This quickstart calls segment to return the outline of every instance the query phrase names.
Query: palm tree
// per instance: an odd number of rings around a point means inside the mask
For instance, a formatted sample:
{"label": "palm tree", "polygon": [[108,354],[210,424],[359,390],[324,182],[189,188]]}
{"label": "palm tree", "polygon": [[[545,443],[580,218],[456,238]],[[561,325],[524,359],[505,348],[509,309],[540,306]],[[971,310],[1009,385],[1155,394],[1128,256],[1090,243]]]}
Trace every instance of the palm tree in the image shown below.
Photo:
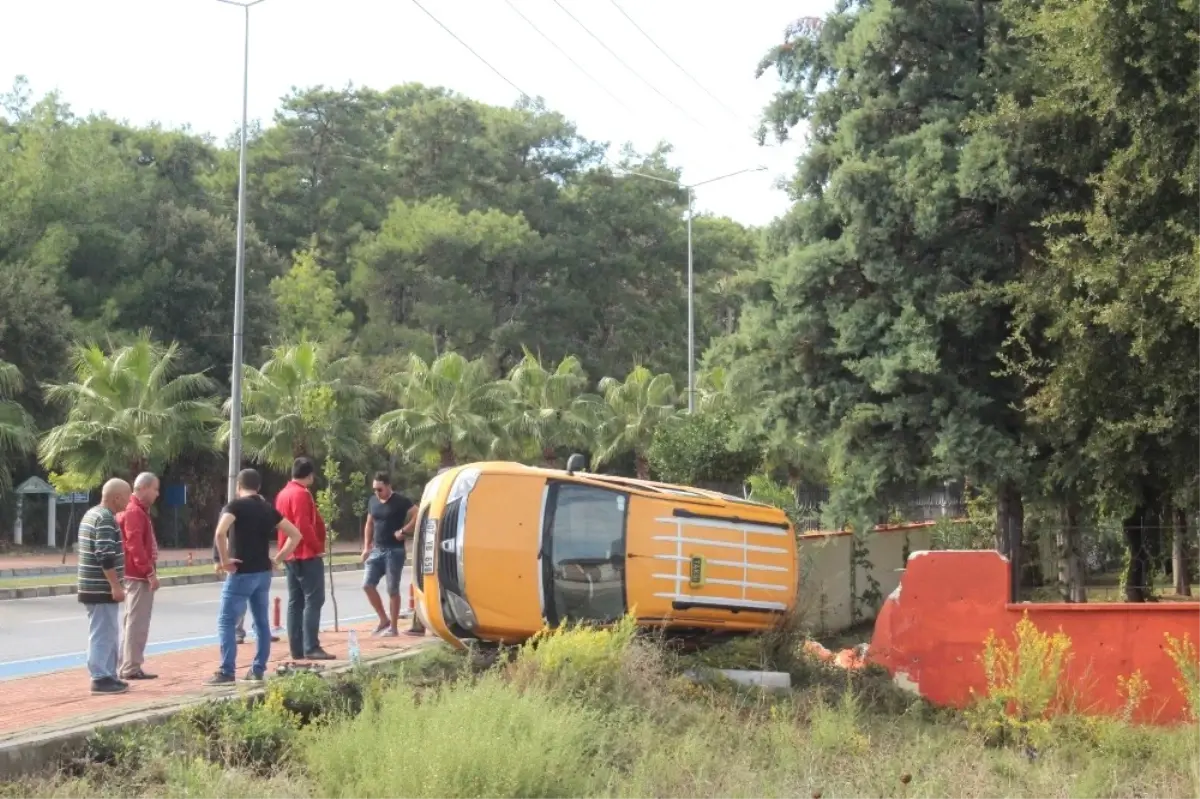
{"label": "palm tree", "polygon": [[12,489],[12,475],[9,459],[13,456],[23,456],[35,450],[37,445],[36,432],[32,418],[19,403],[11,399],[19,393],[24,385],[22,375],[15,365],[0,360],[0,496]]}
{"label": "palm tree", "polygon": [[39,447],[39,458],[46,469],[72,473],[98,482],[112,475],[131,476],[151,465],[172,461],[185,451],[212,449],[212,433],[220,417],[212,395],[217,388],[214,381],[202,373],[175,375],[180,349],[175,342],[163,349],[144,333],[132,344],[107,353],[95,343],[77,347],[73,354],[74,382],[43,386],[48,400],[68,407],[67,420],[46,434]]}
{"label": "palm tree", "polygon": [[[327,457],[359,463],[368,435],[368,417],[376,395],[368,388],[343,378],[349,363],[343,358],[327,364],[319,347],[309,341],[296,345],[277,347],[261,369],[246,365],[243,372],[243,446],[248,458],[275,469],[286,470],[297,456],[307,455],[319,461]],[[227,446],[230,426],[226,420],[218,433],[219,446]],[[227,400],[224,409],[227,416],[230,406]]]}
{"label": "palm tree", "polygon": [[469,361],[457,352],[446,352],[429,364],[417,355],[411,355],[406,368],[394,385],[399,407],[380,416],[372,426],[372,439],[390,451],[402,450],[409,459],[423,461],[433,458],[443,467],[455,466],[464,458],[484,456],[498,447],[500,422],[505,409],[512,400],[512,391],[504,382],[495,380],[489,366],[481,359]]}
{"label": "palm tree", "polygon": [[507,380],[512,389],[514,402],[507,425],[517,444],[527,456],[533,448],[547,467],[554,468],[557,464],[557,450],[562,447],[583,446],[587,441],[588,432],[595,420],[600,398],[584,393],[589,380],[578,358],[571,356],[564,357],[553,371],[548,371],[537,356],[526,350],[524,357],[510,372]]}
{"label": "palm tree", "polygon": [[632,451],[635,459],[637,475],[640,479],[648,479],[650,470],[647,454],[655,432],[661,424],[668,423],[678,415],[677,394],[673,379],[669,374],[654,374],[644,366],[636,366],[623,381],[610,377],[602,378],[599,387],[603,396],[605,420],[600,429],[601,450],[596,460],[598,466],[622,453]]}

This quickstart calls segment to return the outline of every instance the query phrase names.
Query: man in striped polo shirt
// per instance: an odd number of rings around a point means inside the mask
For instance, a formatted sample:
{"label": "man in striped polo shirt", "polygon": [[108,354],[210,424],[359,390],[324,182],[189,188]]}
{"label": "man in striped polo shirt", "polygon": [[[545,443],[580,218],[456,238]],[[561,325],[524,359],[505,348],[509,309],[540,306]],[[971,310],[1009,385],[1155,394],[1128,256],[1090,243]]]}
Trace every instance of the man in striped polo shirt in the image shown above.
{"label": "man in striped polo shirt", "polygon": [[124,552],[122,536],[114,515],[126,508],[132,492],[130,485],[122,479],[110,479],[102,488],[101,503],[84,513],[78,532],[78,574],[77,597],[86,609],[89,621],[87,664],[92,681],[91,694],[119,694],[128,691],[129,684],[117,678],[120,630],[120,604],[125,598],[124,582]]}

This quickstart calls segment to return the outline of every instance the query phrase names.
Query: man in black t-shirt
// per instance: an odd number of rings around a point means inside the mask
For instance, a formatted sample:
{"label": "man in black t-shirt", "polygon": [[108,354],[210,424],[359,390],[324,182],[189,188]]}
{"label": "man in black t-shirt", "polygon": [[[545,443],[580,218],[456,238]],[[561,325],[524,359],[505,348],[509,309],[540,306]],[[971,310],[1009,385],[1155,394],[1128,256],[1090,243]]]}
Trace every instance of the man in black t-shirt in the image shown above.
{"label": "man in black t-shirt", "polygon": [[[270,654],[269,597],[273,568],[285,560],[301,541],[301,532],[260,495],[261,477],[253,468],[238,473],[236,498],[222,509],[215,536],[215,544],[221,568],[228,573],[223,587],[218,618],[218,634],[220,641],[221,666],[207,684],[218,685],[232,683],[235,679],[237,644],[234,630],[237,619],[244,614],[248,606],[254,625],[257,646],[254,660],[244,680],[257,682],[263,679]],[[273,560],[269,553],[277,535],[279,530],[288,537]],[[229,532],[234,532],[231,547]]]}
{"label": "man in black t-shirt", "polygon": [[[412,537],[418,508],[409,500],[392,490],[389,475],[378,471],[373,480],[373,495],[370,499],[364,529],[363,560],[366,565],[363,589],[380,620],[374,635],[397,636],[400,606],[400,582],[405,559],[405,539]],[[390,605],[390,618],[386,615],[377,586],[386,573]]]}

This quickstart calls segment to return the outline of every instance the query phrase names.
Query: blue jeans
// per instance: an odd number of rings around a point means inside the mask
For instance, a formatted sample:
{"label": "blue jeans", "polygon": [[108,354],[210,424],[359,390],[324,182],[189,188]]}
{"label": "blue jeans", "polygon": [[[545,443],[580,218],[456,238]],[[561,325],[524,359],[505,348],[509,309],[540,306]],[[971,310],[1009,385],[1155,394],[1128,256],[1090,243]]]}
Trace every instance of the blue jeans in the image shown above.
{"label": "blue jeans", "polygon": [[376,587],[386,573],[387,579],[387,591],[390,596],[397,596],[400,592],[401,575],[405,562],[405,549],[401,547],[392,547],[386,548],[374,547],[371,552],[366,563],[363,586],[372,588]]}
{"label": "blue jeans", "polygon": [[258,674],[265,673],[270,654],[271,636],[269,621],[269,597],[272,575],[271,571],[246,574],[233,573],[227,576],[223,586],[218,617],[218,632],[221,660],[220,672],[227,675],[235,675],[237,647],[235,632],[236,623],[248,609],[253,621],[256,638],[256,652],[251,669]]}
{"label": "blue jeans", "polygon": [[323,561],[320,557],[286,562],[288,597],[287,632],[292,658],[299,659],[319,648],[318,636],[322,609],[325,599],[325,587]]}
{"label": "blue jeans", "polygon": [[87,656],[87,666],[92,680],[98,680],[117,677],[120,631],[120,603],[85,603],[89,624],[89,632]]}

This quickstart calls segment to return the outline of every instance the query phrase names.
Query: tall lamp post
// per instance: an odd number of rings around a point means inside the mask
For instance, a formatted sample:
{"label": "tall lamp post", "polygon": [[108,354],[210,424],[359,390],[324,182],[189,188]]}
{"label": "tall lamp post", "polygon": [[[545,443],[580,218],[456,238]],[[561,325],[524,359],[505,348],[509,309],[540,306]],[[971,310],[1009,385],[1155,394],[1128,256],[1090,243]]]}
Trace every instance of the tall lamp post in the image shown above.
{"label": "tall lamp post", "polygon": [[694,289],[692,230],[692,221],[694,214],[694,188],[746,173],[765,171],[767,166],[749,168],[690,184],[686,184],[658,176],[627,169],[623,169],[624,173],[669,184],[686,190],[688,203],[687,224],[687,347],[688,369],[687,385],[688,413],[694,413],[695,395],[695,356]]}
{"label": "tall lamp post", "polygon": [[249,25],[251,8],[265,0],[217,0],[225,4],[240,7],[244,14],[244,50],[242,115],[239,148],[239,168],[235,267],[235,286],[231,386],[230,421],[227,486],[227,502],[235,499],[237,475],[241,466],[242,436],[242,387],[244,319],[245,235],[247,164],[246,166],[248,114]]}

